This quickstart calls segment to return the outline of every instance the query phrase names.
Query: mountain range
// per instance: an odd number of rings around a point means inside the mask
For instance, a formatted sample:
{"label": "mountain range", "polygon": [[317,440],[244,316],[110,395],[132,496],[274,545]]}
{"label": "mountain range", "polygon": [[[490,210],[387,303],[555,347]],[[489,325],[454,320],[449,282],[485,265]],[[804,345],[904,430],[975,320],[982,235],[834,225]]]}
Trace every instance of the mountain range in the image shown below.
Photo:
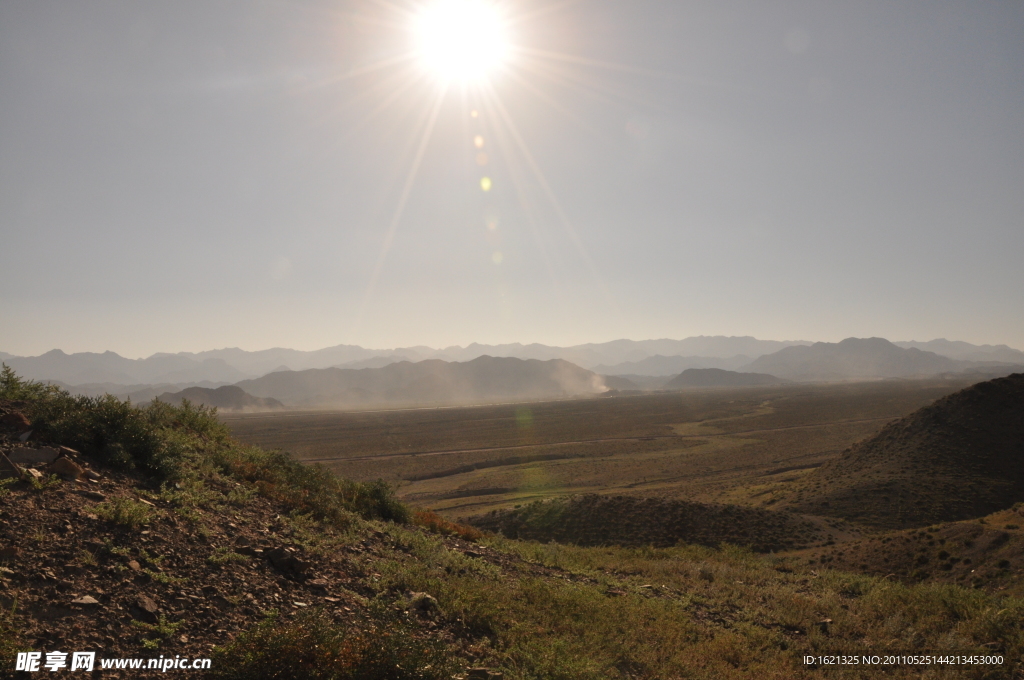
{"label": "mountain range", "polygon": [[276,398],[294,407],[417,405],[463,404],[493,401],[548,399],[599,394],[608,391],[600,375],[560,359],[542,360],[481,356],[467,362],[447,362],[439,360],[426,360],[415,363],[404,361],[377,368],[351,369],[332,368],[274,372],[260,378],[238,382],[237,387],[256,397]]}
{"label": "mountain range", "polygon": [[[806,343],[763,341],[747,337],[699,337],[680,340],[619,341],[562,348],[539,345],[468,346],[435,350],[425,347],[381,351],[343,345],[310,353],[280,348],[255,352],[232,349],[196,353],[159,354],[143,359],[127,359],[112,352],[67,354],[57,349],[37,357],[17,357],[0,352],[0,359],[24,377],[58,384],[73,392],[93,396],[106,393],[140,402],[195,387],[211,390],[233,383],[257,398],[275,398],[292,408],[382,404],[455,403],[512,399],[534,399],[639,389],[673,389],[717,385],[746,385],[755,380],[810,382],[916,377],[973,370],[989,376],[1008,374],[1024,363],[1024,353],[1008,347],[936,340],[926,343],[893,343],[881,338],[849,338],[839,343]],[[478,354],[488,349],[532,355],[522,357]],[[971,359],[954,358],[913,345],[921,345]],[[584,365],[554,355],[577,357]],[[424,354],[443,355],[450,358],[421,358]]]}

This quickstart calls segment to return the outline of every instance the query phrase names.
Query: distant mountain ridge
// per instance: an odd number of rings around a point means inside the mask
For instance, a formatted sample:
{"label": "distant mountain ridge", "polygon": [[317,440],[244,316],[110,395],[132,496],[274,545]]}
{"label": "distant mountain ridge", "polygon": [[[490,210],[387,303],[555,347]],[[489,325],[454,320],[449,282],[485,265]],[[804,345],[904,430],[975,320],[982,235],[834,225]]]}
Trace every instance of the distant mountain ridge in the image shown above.
{"label": "distant mountain ridge", "polygon": [[[21,357],[0,352],[0,360],[28,379],[59,382],[71,386],[101,385],[130,386],[138,393],[150,387],[165,384],[208,387],[253,379],[280,370],[301,371],[314,368],[376,368],[403,361],[415,362],[431,359],[462,363],[483,356],[542,360],[561,359],[604,375],[661,376],[668,378],[688,368],[715,368],[768,373],[795,380],[804,380],[755,363],[767,356],[778,355],[774,363],[814,345],[806,341],[768,341],[751,337],[699,336],[676,340],[620,340],[563,347],[515,343],[499,345],[474,344],[437,349],[421,346],[391,349],[369,349],[353,345],[342,345],[311,351],[276,348],[252,352],[231,348],[192,353],[159,353],[143,359],[127,359],[112,352],[67,354],[57,349],[36,357]],[[1024,352],[1004,346],[980,345],[935,339],[926,343],[908,342],[893,344],[893,348],[928,352],[958,361],[1016,363],[1024,365]],[[832,372],[834,379],[855,379],[861,375],[842,370]],[[947,365],[947,370],[963,370],[967,365]]]}
{"label": "distant mountain ridge", "polygon": [[957,360],[980,362],[993,361],[1024,365],[1024,352],[1011,348],[1006,345],[974,345],[961,341],[951,341],[944,339],[936,339],[928,342],[909,341],[892,343],[902,348],[914,348],[931,352]]}
{"label": "distant mountain ridge", "polygon": [[735,370],[749,363],[753,358],[746,355],[737,355],[729,358],[690,356],[665,356],[659,354],[636,361],[629,361],[609,366],[603,364],[592,367],[594,371],[604,375],[621,375],[674,376],[685,370],[693,368],[700,369],[711,368],[729,370]]}
{"label": "distant mountain ridge", "polygon": [[559,359],[545,361],[500,357],[482,356],[468,362],[447,362],[440,360],[427,360],[415,363],[400,362],[379,368],[351,369],[330,368],[272,373],[257,379],[242,381],[236,386],[255,396],[277,398],[289,406],[326,407],[392,405],[481,403],[491,400],[546,399],[599,394],[609,390],[600,375]]}
{"label": "distant mountain ridge", "polygon": [[848,338],[838,343],[815,343],[810,346],[789,347],[773,354],[760,357],[744,367],[742,371],[765,373],[795,381],[820,381],[909,377],[963,371],[969,364],[915,348],[903,349],[882,338]]}
{"label": "distant mountain ridge", "polygon": [[2,360],[20,375],[32,380],[51,380],[73,385],[92,383],[110,383],[124,385],[199,382],[203,381],[220,382],[235,382],[249,376],[221,359],[212,357],[199,360],[179,355],[154,355],[145,359],[127,359],[113,352],[68,354],[56,349],[36,357],[20,357],[8,356]]}

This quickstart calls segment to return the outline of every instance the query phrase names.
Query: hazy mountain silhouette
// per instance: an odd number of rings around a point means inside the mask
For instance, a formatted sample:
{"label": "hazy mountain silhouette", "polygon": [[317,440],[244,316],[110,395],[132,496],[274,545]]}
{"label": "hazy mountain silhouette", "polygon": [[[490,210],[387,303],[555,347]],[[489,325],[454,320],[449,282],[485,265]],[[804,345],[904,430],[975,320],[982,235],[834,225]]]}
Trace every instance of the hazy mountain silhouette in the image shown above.
{"label": "hazy mountain silhouette", "polygon": [[674,376],[685,370],[692,368],[713,368],[729,370],[734,370],[750,363],[752,357],[745,355],[737,355],[729,358],[690,356],[672,356],[656,355],[637,361],[624,362],[609,366],[604,364],[591,367],[594,371],[604,375],[621,375]]}
{"label": "hazy mountain silhouette", "polygon": [[66,354],[58,348],[37,357],[8,357],[2,361],[23,377],[34,380],[52,380],[74,385],[87,383],[142,384],[197,382],[206,380],[216,382],[233,382],[245,378],[246,374],[229,365],[223,359],[211,358],[197,360],[177,355],[154,355],[145,359],[127,359],[113,352]]}
{"label": "hazy mountain silhouette", "polygon": [[537,399],[597,394],[607,391],[601,376],[562,360],[541,361],[483,356],[468,362],[451,362],[428,360],[415,363],[403,361],[380,368],[350,369],[332,368],[273,373],[257,379],[239,382],[237,386],[256,396],[277,398],[290,406],[347,406],[356,405],[477,403],[495,400]]}
{"label": "hazy mountain silhouette", "polygon": [[772,375],[757,373],[747,373],[730,371],[714,368],[706,369],[687,369],[663,385],[663,389],[671,390],[692,387],[735,387],[779,384],[791,382]]}
{"label": "hazy mountain silhouette", "polygon": [[789,347],[773,354],[760,357],[743,367],[743,371],[765,373],[796,381],[817,381],[909,377],[961,371],[971,365],[914,348],[907,349],[901,348],[882,338],[848,338],[838,343],[816,343],[810,346]]}
{"label": "hazy mountain silhouette", "polygon": [[142,384],[124,385],[113,383],[88,383],[76,385],[68,385],[59,381],[44,381],[60,387],[72,394],[95,397],[109,394],[123,400],[127,399],[135,403],[146,402],[165,393],[172,392],[178,392],[193,387],[212,389],[223,386],[225,384],[210,381],[175,383]]}
{"label": "hazy mountain silhouette", "polygon": [[193,403],[217,408],[226,411],[263,411],[284,409],[284,405],[276,399],[255,397],[247,393],[239,387],[232,385],[213,389],[200,387],[193,387],[174,393],[166,392],[156,397],[161,401],[173,404],[179,404],[184,398]]}
{"label": "hazy mountain silhouette", "polygon": [[913,348],[933,352],[942,356],[964,361],[981,362],[998,362],[1024,365],[1024,352],[1011,348],[1006,345],[975,345],[960,341],[951,341],[944,339],[937,339],[926,342],[909,341],[892,343],[903,348]]}
{"label": "hazy mountain silhouette", "polygon": [[849,448],[841,457],[809,475],[791,506],[800,511],[826,514],[875,525],[902,528],[984,516],[1024,500],[1024,374],[1017,374],[977,384],[945,397],[889,425],[873,437]]}
{"label": "hazy mountain silhouette", "polygon": [[394,355],[389,356],[377,356],[365,359],[347,362],[333,367],[335,368],[351,369],[372,368],[379,368],[408,359]]}
{"label": "hazy mountain silhouette", "polygon": [[[68,385],[107,383],[128,386],[169,384],[231,383],[268,374],[286,367],[295,370],[335,367],[348,368],[382,367],[390,363],[431,359],[465,362],[481,356],[510,357],[542,360],[561,359],[605,375],[673,376],[688,368],[711,368],[753,370],[781,375],[773,370],[754,368],[743,357],[755,359],[787,348],[809,346],[805,341],[769,341],[748,337],[701,336],[677,340],[668,339],[636,341],[625,340],[560,347],[537,344],[470,345],[438,349],[422,346],[391,349],[369,349],[353,345],[342,345],[311,351],[276,348],[252,352],[234,348],[191,353],[158,353],[144,359],[127,359],[112,352],[67,354],[57,349],[36,357],[20,357],[0,352],[0,359],[26,378],[59,381]],[[1024,353],[1004,346],[977,346],[966,343],[935,340],[928,343],[902,343],[926,346],[942,356],[945,351],[957,359],[1024,363]]]}

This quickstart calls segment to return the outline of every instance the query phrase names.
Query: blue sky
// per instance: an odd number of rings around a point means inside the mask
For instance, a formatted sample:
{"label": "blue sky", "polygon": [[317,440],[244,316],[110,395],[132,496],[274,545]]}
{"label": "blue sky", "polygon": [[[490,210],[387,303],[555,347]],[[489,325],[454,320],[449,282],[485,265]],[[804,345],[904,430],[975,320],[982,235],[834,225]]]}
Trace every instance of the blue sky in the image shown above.
{"label": "blue sky", "polygon": [[[1024,6],[1019,3],[883,2],[499,2],[516,54],[484,84],[442,86],[408,53],[414,42],[411,17],[425,4],[376,2],[51,2],[11,0],[0,6],[0,348],[18,354],[112,349],[127,356],[228,346],[316,348],[342,343],[379,347],[537,341],[552,344],[717,334],[834,341],[852,335],[924,340],[939,337],[1024,347],[1024,138]],[[485,166],[477,162],[476,134],[484,138]]]}

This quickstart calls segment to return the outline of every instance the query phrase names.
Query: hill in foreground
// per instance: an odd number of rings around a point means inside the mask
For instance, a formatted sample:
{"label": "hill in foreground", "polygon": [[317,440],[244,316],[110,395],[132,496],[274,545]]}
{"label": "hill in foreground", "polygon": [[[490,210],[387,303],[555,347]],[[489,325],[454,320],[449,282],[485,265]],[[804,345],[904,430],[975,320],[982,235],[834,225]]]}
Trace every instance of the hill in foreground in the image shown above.
{"label": "hill in foreground", "polygon": [[898,579],[906,583],[927,581],[931,583],[953,583],[992,591],[1007,592],[1019,597],[1024,593],[1024,532],[1020,529],[1024,521],[1024,502],[980,519],[945,523],[922,528],[899,530],[866,536],[834,545],[818,546],[798,553],[793,556],[812,568],[816,566]]}
{"label": "hill in foreground", "polygon": [[731,371],[715,368],[702,369],[692,368],[684,371],[667,382],[662,388],[669,390],[696,387],[737,387],[781,384],[791,382],[772,375],[757,373],[750,373]]}
{"label": "hill in foreground", "polygon": [[[979,590],[894,583],[887,579],[787,566],[782,560],[731,547],[597,548],[528,543],[487,536],[397,504],[384,485],[347,482],[319,467],[300,465],[286,455],[237,444],[209,410],[156,402],[142,408],[107,398],[77,398],[43,386],[22,384],[6,372],[0,374],[0,452],[34,448],[38,462],[21,450],[22,469],[1,466],[0,512],[0,675],[9,676],[17,652],[96,651],[96,667],[112,659],[213,660],[209,670],[172,670],[180,678],[308,680],[529,680],[554,677],[576,680],[735,679],[755,677],[792,680],[833,677],[825,668],[802,663],[803,655],[904,653],[936,649],[953,654],[1000,654],[1004,660],[982,677],[1015,677],[1024,651],[1024,602]],[[96,673],[96,677],[170,677],[153,668]],[[887,678],[921,678],[925,667],[887,667]]]}
{"label": "hill in foreground", "polygon": [[285,408],[281,402],[273,398],[254,397],[237,386],[232,385],[215,388],[191,387],[175,393],[166,392],[156,397],[161,401],[174,404],[180,403],[184,399],[196,404],[215,408],[225,411],[236,411],[249,412],[279,410]]}
{"label": "hill in foreground", "polygon": [[620,545],[627,546],[649,545],[667,547],[681,542],[712,546],[727,543],[749,547],[758,552],[792,549],[826,541],[832,528],[819,521],[790,513],[741,506],[698,503],[678,500],[588,494],[583,496],[537,501],[517,509],[495,511],[468,519],[473,526],[519,540],[553,541],[588,546]]}
{"label": "hill in foreground", "polygon": [[1024,500],[1024,374],[1015,374],[974,385],[944,398],[884,427],[878,434],[850,448],[839,457],[806,477],[797,491],[791,492],[789,507],[799,512],[829,515],[880,527],[909,528],[942,522],[981,517]]}
{"label": "hill in foreground", "polygon": [[544,361],[482,356],[466,363],[429,360],[414,363],[402,361],[379,368],[349,369],[330,368],[272,373],[261,378],[239,382],[238,386],[253,395],[278,399],[290,406],[334,406],[480,403],[494,400],[551,399],[604,393],[608,389],[601,377],[591,371],[559,359]]}

